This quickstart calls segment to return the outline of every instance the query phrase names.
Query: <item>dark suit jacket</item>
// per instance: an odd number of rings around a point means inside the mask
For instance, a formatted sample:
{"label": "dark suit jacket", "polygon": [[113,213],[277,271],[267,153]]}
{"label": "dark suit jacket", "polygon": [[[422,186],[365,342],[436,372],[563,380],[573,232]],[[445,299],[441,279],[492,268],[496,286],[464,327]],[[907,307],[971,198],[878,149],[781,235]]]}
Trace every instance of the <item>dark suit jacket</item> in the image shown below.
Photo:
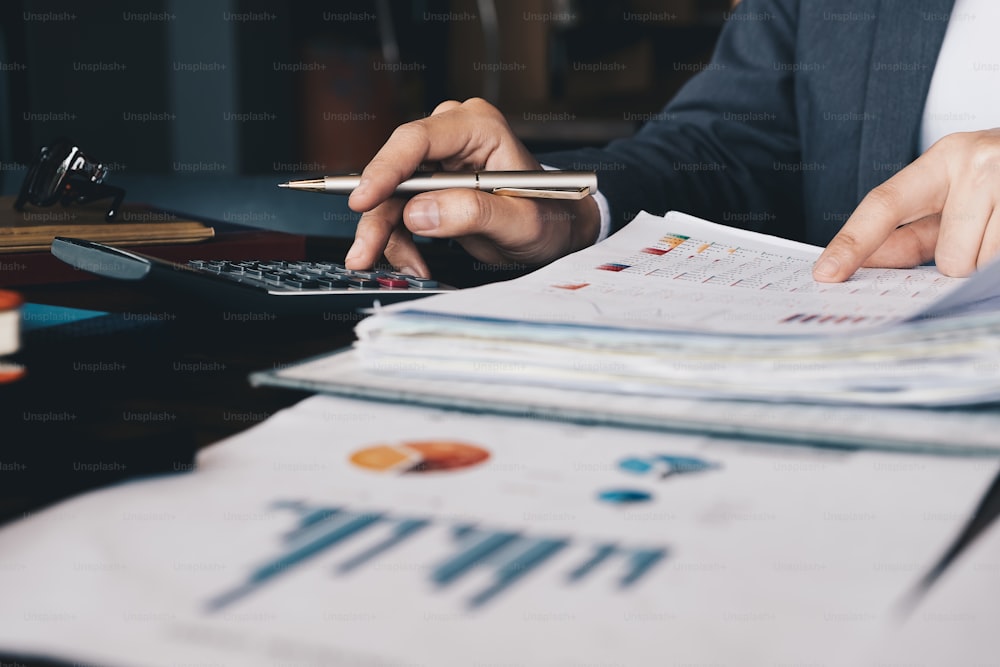
{"label": "dark suit jacket", "polygon": [[917,157],[921,118],[928,89],[954,0],[744,0],[725,25],[710,65],[691,79],[654,120],[646,124],[633,138],[613,142],[606,147],[541,155],[543,163],[568,169],[593,169],[599,172],[599,186],[610,202],[613,229],[621,226],[642,209],[659,214],[676,209],[719,222],[823,245],[831,239],[864,195]]}

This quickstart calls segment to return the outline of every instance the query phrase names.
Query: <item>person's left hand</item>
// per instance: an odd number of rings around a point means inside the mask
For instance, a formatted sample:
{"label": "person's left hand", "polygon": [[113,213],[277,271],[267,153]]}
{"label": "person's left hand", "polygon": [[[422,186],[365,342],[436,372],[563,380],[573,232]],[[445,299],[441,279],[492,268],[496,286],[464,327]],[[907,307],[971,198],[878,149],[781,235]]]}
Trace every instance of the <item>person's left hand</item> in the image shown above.
{"label": "person's left hand", "polygon": [[908,268],[934,260],[940,273],[950,276],[968,276],[1000,253],[1000,128],[989,130],[948,135],[936,143],[915,161],[869,193],[823,252],[813,268],[813,278],[824,283],[845,281],[860,267]]}

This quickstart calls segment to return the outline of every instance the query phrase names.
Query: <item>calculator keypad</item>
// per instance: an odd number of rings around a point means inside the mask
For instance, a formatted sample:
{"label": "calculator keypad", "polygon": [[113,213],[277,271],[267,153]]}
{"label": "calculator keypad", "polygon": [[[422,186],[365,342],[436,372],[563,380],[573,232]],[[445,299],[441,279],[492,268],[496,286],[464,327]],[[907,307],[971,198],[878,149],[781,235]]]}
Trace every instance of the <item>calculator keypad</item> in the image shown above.
{"label": "calculator keypad", "polygon": [[188,267],[197,271],[209,273],[230,279],[234,281],[258,287],[263,290],[292,292],[346,290],[386,290],[391,291],[436,289],[441,287],[436,280],[388,271],[353,271],[338,263],[270,260],[233,262],[212,260],[189,260]]}

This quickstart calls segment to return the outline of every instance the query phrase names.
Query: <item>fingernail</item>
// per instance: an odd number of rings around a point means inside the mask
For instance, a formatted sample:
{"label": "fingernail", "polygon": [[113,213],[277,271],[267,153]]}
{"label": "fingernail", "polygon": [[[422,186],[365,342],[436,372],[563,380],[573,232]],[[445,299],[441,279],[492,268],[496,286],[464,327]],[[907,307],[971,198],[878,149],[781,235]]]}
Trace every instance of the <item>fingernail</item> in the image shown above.
{"label": "fingernail", "polygon": [[407,209],[407,226],[413,231],[418,232],[435,230],[439,225],[439,209],[437,203],[432,199],[416,199],[410,203]]}
{"label": "fingernail", "polygon": [[408,275],[412,276],[419,277],[419,275],[413,267],[409,266],[404,266],[399,268],[397,272],[403,275]]}
{"label": "fingernail", "polygon": [[358,258],[364,252],[364,243],[362,239],[359,238],[354,241],[345,258],[345,262]]}
{"label": "fingernail", "polygon": [[813,271],[814,276],[826,278],[834,277],[838,272],[840,268],[840,262],[834,257],[828,256],[817,263],[814,268]]}
{"label": "fingernail", "polygon": [[352,196],[363,197],[366,195],[370,187],[370,181],[366,178],[362,178],[359,182],[358,186],[353,190],[351,194]]}

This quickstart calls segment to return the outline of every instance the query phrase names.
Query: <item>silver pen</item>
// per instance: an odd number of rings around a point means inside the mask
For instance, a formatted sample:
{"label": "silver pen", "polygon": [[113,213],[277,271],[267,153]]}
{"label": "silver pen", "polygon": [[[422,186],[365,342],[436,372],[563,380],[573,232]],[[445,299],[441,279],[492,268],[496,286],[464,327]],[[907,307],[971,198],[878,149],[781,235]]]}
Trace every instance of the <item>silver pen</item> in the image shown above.
{"label": "silver pen", "polygon": [[[597,191],[597,178],[595,172],[550,170],[552,171],[492,171],[470,172],[418,172],[397,187],[395,193],[399,195],[410,195],[423,192],[455,188],[468,188],[505,196],[554,199],[582,199]],[[349,195],[360,183],[360,174],[329,176],[318,179],[291,181],[279,184],[279,187],[332,194]]]}

